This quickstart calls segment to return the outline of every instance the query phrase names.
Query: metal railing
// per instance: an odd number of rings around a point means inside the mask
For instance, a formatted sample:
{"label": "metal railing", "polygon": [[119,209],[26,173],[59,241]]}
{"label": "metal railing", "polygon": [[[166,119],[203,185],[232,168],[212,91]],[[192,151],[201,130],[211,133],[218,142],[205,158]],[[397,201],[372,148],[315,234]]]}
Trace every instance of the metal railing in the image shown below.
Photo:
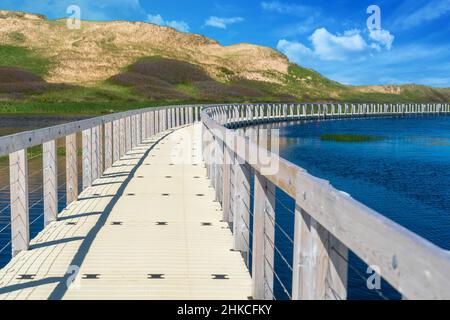
{"label": "metal railing", "polygon": [[[377,266],[382,277],[389,283],[406,299],[450,299],[450,253],[438,247],[355,200],[349,195],[333,188],[329,182],[313,176],[298,166],[282,158],[268,150],[263,139],[250,130],[247,138],[234,128],[269,122],[311,119],[381,116],[396,116],[450,113],[450,104],[260,104],[256,105],[220,105],[203,108],[201,114],[203,137],[203,155],[207,168],[207,173],[216,192],[216,198],[222,205],[224,214],[223,219],[231,224],[234,237],[234,249],[241,251],[252,271],[253,299],[274,299],[274,282],[279,283],[287,297],[293,299],[347,299],[348,253],[353,253],[369,266]],[[293,238],[284,232],[293,245],[293,261],[291,265],[275,244],[275,232],[282,233],[275,214],[277,187],[295,201],[295,209],[291,211],[295,217]],[[274,270],[274,258],[279,256],[292,274],[292,291],[288,290]],[[277,168],[276,172],[267,168]]]}

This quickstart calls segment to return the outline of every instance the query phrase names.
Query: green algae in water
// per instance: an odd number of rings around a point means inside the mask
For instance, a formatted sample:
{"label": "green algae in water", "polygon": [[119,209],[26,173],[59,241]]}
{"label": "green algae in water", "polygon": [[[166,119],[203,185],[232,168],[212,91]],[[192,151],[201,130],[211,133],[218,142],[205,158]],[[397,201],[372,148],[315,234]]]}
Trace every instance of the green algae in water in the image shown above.
{"label": "green algae in water", "polygon": [[375,142],[384,140],[386,138],[379,136],[368,135],[354,134],[324,134],[320,136],[321,141],[326,141],[343,142],[352,143],[371,142]]}

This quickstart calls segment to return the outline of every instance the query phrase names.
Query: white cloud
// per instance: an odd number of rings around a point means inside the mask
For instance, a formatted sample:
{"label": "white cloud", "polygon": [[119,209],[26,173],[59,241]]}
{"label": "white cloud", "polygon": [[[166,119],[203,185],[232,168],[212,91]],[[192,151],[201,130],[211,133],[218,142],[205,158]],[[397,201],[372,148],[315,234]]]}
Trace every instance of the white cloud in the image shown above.
{"label": "white cloud", "polygon": [[309,48],[299,42],[293,41],[292,42],[284,39],[278,41],[277,48],[278,50],[286,55],[290,60],[299,64],[303,64],[304,65],[309,64],[310,60],[315,58],[314,52]]}
{"label": "white cloud", "polygon": [[283,14],[287,14],[299,16],[304,17],[319,14],[319,9],[314,8],[307,6],[302,5],[285,3],[278,1],[265,2],[261,2],[261,6],[263,10],[275,12]]}
{"label": "white cloud", "polygon": [[406,29],[407,28],[418,26],[425,22],[434,20],[439,18],[449,13],[450,13],[450,0],[433,0],[435,1],[430,1],[425,5],[418,9],[407,14],[400,16],[396,22],[396,24]]}
{"label": "white cloud", "polygon": [[[369,38],[374,41],[384,46],[386,49],[391,50],[393,41],[394,41],[395,37],[395,36],[391,34],[388,30],[381,29],[377,30],[378,29],[371,29],[369,33]],[[379,44],[373,44],[374,48],[375,47]]]}
{"label": "white cloud", "polygon": [[314,48],[314,52],[323,60],[345,60],[350,55],[354,53],[364,51],[368,47],[366,42],[357,30],[352,30],[348,31],[341,36],[332,34],[324,28],[316,29],[310,38],[310,39]]}
{"label": "white cloud", "polygon": [[167,26],[175,29],[182,32],[187,32],[191,31],[189,26],[186,22],[182,21],[170,21],[166,20],[159,14],[153,15],[149,14],[148,16],[147,14],[147,20],[148,22],[162,26]]}
{"label": "white cloud", "polygon": [[304,44],[296,41],[290,41],[283,39],[278,42],[277,49],[287,55],[289,59],[295,62],[310,60],[312,63],[314,60],[331,61],[352,61],[356,59],[363,60],[375,50],[381,52],[383,48],[390,50],[395,37],[388,30],[372,30],[368,35],[370,42],[366,41],[363,37],[364,33],[357,29],[351,29],[346,31],[342,34],[335,34],[331,33],[325,28],[317,28],[308,39],[310,40],[310,46]]}
{"label": "white cloud", "polygon": [[165,22],[161,15],[157,14],[158,15],[150,15],[150,13],[147,17],[147,21],[154,24],[161,25],[165,25]]}
{"label": "white cloud", "polygon": [[190,31],[190,27],[189,26],[186,22],[182,21],[167,21],[167,26],[171,27],[177,30],[184,32],[188,32]]}
{"label": "white cloud", "polygon": [[241,17],[223,18],[220,17],[212,16],[205,21],[205,25],[207,26],[224,29],[227,29],[227,26],[233,24],[242,22],[245,20]]}

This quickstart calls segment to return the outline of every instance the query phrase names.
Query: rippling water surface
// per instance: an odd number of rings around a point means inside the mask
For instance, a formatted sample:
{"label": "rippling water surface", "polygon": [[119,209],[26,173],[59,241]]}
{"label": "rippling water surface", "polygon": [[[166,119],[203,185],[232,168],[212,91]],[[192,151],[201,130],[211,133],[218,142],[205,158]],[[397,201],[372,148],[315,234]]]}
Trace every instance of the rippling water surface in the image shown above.
{"label": "rippling water surface", "polygon": [[[354,119],[318,121],[299,124],[283,124],[271,126],[280,129],[281,142],[280,155],[308,170],[311,174],[328,180],[338,189],[348,192],[356,199],[446,250],[450,249],[450,117],[445,116],[423,117]],[[384,282],[380,292],[373,292],[365,288],[366,266],[353,255],[350,257],[349,294],[350,298],[396,298],[400,297]],[[325,135],[365,135],[380,138],[367,142],[340,142],[321,139]],[[279,206],[281,223],[292,233],[292,217],[283,206]],[[290,256],[290,243],[280,236],[276,239],[286,249],[286,255]],[[282,272],[285,263],[278,257],[276,265]],[[285,205],[292,206],[289,199],[284,197]],[[289,283],[289,278],[286,274],[284,280]],[[282,287],[278,286],[278,292],[282,293]]]}

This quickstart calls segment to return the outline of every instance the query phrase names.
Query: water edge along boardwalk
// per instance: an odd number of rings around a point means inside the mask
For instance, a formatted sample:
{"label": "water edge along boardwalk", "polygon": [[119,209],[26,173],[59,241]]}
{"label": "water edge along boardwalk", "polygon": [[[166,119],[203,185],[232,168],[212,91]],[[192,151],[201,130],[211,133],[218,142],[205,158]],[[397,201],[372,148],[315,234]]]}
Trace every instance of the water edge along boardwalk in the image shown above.
{"label": "water edge along boardwalk", "polygon": [[[136,110],[0,138],[0,155],[10,155],[11,214],[9,247],[14,257],[0,272],[0,298],[13,299],[249,299],[274,299],[274,282],[281,282],[273,267],[275,255],[280,254],[275,245],[275,233],[280,232],[275,210],[277,187],[295,199],[295,233],[293,238],[292,291],[283,288],[292,299],[345,299],[347,289],[348,251],[352,251],[368,264],[379,266],[382,276],[407,299],[423,298],[436,299],[450,298],[449,281],[446,274],[450,268],[449,253],[433,245],[331,187],[327,182],[311,176],[305,171],[257,145],[258,135],[247,138],[228,128],[264,122],[341,117],[396,116],[449,113],[449,104],[403,105],[360,104],[356,105],[260,105],[185,106]],[[26,148],[44,143],[44,229],[36,238],[29,240],[29,209]],[[66,137],[66,188],[67,208],[58,214],[56,178],[56,139]],[[82,182],[78,181],[77,132],[82,141]],[[277,174],[264,171],[266,164],[278,166]],[[269,163],[262,163],[257,154],[264,154]],[[78,194],[78,182],[84,190]],[[251,278],[247,266],[251,266]]]}

